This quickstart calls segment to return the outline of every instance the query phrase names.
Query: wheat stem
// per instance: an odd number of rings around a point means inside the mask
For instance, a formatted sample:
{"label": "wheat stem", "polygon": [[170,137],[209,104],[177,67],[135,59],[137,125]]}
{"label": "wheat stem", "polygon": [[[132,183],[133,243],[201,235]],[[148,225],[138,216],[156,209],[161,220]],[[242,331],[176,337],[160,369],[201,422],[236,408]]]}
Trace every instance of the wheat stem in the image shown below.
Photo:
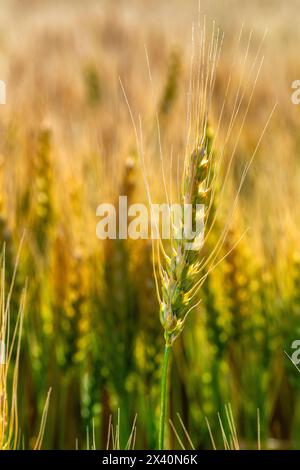
{"label": "wheat stem", "polygon": [[158,449],[163,451],[164,447],[164,435],[165,431],[166,411],[167,388],[167,384],[169,357],[172,347],[172,346],[166,344],[165,347],[163,363],[162,371],[161,384],[161,393],[160,412],[159,435]]}

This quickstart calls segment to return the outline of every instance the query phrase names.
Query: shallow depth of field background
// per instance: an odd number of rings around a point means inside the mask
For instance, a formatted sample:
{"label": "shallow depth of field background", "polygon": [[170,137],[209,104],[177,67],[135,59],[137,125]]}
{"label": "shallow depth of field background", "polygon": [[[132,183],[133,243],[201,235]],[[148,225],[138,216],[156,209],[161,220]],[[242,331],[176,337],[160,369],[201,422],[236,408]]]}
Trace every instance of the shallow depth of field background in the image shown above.
{"label": "shallow depth of field background", "polygon": [[[0,107],[0,243],[6,242],[6,268],[8,285],[22,233],[26,229],[12,305],[12,323],[17,310],[22,286],[28,280],[28,292],[19,377],[19,420],[26,447],[37,433],[45,397],[51,385],[52,392],[43,448],[75,448],[75,440],[84,449],[94,424],[97,446],[105,448],[110,414],[115,422],[120,408],[120,446],[125,446],[136,413],[137,417],[137,448],[155,448],[157,439],[160,366],[163,343],[151,264],[151,245],[146,241],[99,241],[96,237],[96,207],[102,202],[115,202],[121,193],[134,202],[146,201],[132,125],[120,84],[120,77],[134,114],[142,118],[150,184],[156,198],[160,199],[162,185],[153,96],[157,103],[163,146],[169,157],[171,148],[182,150],[185,137],[184,107],[191,55],[191,24],[198,21],[198,2],[178,0],[84,1],[4,1],[0,1],[0,78],[7,84],[7,104]],[[201,2],[209,32],[213,19],[225,34],[209,123],[215,128],[241,27],[245,23],[232,76],[232,90],[225,107],[224,120],[229,120],[240,79],[245,98],[241,109],[245,111],[253,82],[250,70],[266,28],[268,32],[260,52],[265,58],[238,146],[228,186],[222,198],[229,197],[239,183],[244,165],[251,157],[275,102],[279,103],[242,189],[237,211],[225,244],[224,254],[249,227],[241,243],[211,275],[201,290],[202,303],[190,318],[183,334],[175,344],[168,412],[176,427],[178,411],[197,448],[212,448],[204,417],[208,417],[218,445],[223,445],[217,414],[224,415],[224,405],[231,403],[242,447],[255,447],[257,439],[257,407],[259,411],[263,446],[288,448],[300,446],[300,375],[283,352],[292,353],[291,343],[300,337],[300,230],[299,220],[300,174],[300,107],[291,103],[291,83],[300,77],[299,1],[210,1]],[[167,447],[178,448],[178,442],[170,428]],[[252,30],[246,69],[242,66]],[[149,79],[145,48],[149,56],[152,84]],[[238,135],[232,135],[232,148]]]}

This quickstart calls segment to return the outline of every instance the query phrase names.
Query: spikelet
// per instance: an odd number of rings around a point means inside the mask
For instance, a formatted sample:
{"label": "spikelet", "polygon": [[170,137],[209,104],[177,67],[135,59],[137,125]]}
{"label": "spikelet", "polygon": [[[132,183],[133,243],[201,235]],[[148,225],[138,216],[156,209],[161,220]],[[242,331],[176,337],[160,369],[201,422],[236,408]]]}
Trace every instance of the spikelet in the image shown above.
{"label": "spikelet", "polygon": [[86,91],[86,95],[88,104],[92,107],[97,106],[101,102],[102,94],[100,79],[99,75],[97,70],[93,64],[89,64],[84,71],[84,80]]}
{"label": "spikelet", "polygon": [[[289,304],[287,307],[288,315],[286,315],[282,322],[282,330],[281,332],[284,336],[284,345],[287,351],[291,349],[292,344],[295,340],[299,340],[300,336],[300,256],[298,252],[294,252],[291,265],[292,289]],[[294,368],[289,368],[290,373],[289,376],[291,382],[296,389],[299,385],[299,378],[297,372]]]}
{"label": "spikelet", "polygon": [[224,283],[224,287],[227,298],[227,309],[230,314],[231,320],[231,333],[230,335],[231,341],[238,343],[243,339],[247,332],[252,311],[251,306],[251,279],[249,273],[249,267],[250,261],[245,247],[242,241],[233,249],[232,248],[238,239],[233,228],[228,233],[225,244],[225,249],[228,253],[224,265],[225,276]]}
{"label": "spikelet", "polygon": [[69,370],[77,364],[82,358],[82,350],[84,350],[84,344],[83,342],[88,329],[88,325],[85,312],[86,297],[85,290],[84,262],[82,256],[79,252],[76,252],[71,255],[69,270],[69,275],[67,293],[65,301],[65,313],[62,319],[62,335],[64,339],[64,360],[66,371]]}
{"label": "spikelet", "polygon": [[33,170],[32,177],[32,186],[30,194],[30,210],[28,224],[30,236],[30,245],[27,253],[25,271],[32,281],[32,285],[29,294],[29,303],[32,314],[28,320],[30,325],[31,343],[30,354],[36,370],[41,370],[46,367],[50,358],[50,351],[53,351],[50,345],[49,340],[53,332],[54,324],[54,320],[51,302],[50,270],[51,250],[49,250],[49,244],[52,239],[52,227],[54,211],[53,196],[53,174],[51,148],[51,132],[48,126],[42,125],[38,132],[37,141],[37,146],[34,158],[34,164],[30,171]]}
{"label": "spikelet", "polygon": [[137,348],[137,360],[141,367],[141,373],[144,377],[143,384],[143,388],[150,389],[154,390],[158,384],[159,380],[159,368],[161,361],[161,329],[156,317],[157,308],[156,301],[156,295],[155,284],[153,279],[152,256],[151,244],[147,241],[142,243],[136,255],[138,259],[135,264],[137,293],[139,309],[141,313],[141,326],[140,324],[141,334]]}
{"label": "spikelet", "polygon": [[251,305],[250,281],[247,270],[249,261],[241,241],[232,251],[232,247],[236,243],[237,237],[232,228],[228,233],[225,245],[225,249],[228,254],[223,264],[224,274],[224,281],[223,285],[225,296],[226,310],[230,323],[228,335],[229,335],[227,344],[228,358],[233,379],[233,384],[236,390],[237,395],[240,396],[242,384],[241,371],[246,360],[247,346],[245,343],[245,339],[249,330],[249,326],[251,319],[252,310]]}
{"label": "spikelet", "polygon": [[210,275],[212,276],[207,278],[202,288],[203,296],[203,301],[206,313],[206,324],[207,336],[213,349],[215,360],[218,361],[223,360],[228,338],[228,319],[224,313],[220,311],[217,299],[218,295],[218,288],[214,282],[214,275]]}
{"label": "spikelet", "polygon": [[9,283],[13,275],[14,265],[14,252],[12,236],[11,231],[9,227],[7,218],[5,214],[4,208],[4,204],[1,193],[0,196],[0,245],[1,249],[5,246],[5,254],[6,272],[7,280]]}
{"label": "spikelet", "polygon": [[3,166],[4,160],[3,161],[0,156],[0,188],[1,186],[0,195],[0,249],[2,250],[5,245],[5,252],[6,274],[8,281],[11,280],[14,268],[14,253],[12,235],[9,225],[8,220],[6,213],[5,206],[5,198],[3,190],[4,186],[4,170]]}
{"label": "spikelet", "polygon": [[111,313],[107,308],[107,295],[104,272],[105,266],[105,251],[100,249],[96,258],[94,252],[88,259],[89,272],[88,291],[88,306],[90,315],[89,347],[86,354],[87,356],[84,366],[84,373],[82,378],[81,397],[81,411],[83,422],[86,426],[90,427],[94,424],[96,428],[100,428],[102,449],[106,447],[107,437],[107,431],[109,424],[109,419],[113,412],[112,408],[114,404],[111,399],[112,397],[109,378],[109,366],[106,359],[110,357],[110,352],[108,322],[106,316]]}
{"label": "spikelet", "polygon": [[[104,290],[101,321],[101,340],[103,359],[109,378],[109,383],[115,395],[115,399],[122,411],[122,434],[127,434],[130,413],[129,404],[129,392],[133,386],[132,375],[135,368],[135,359],[134,352],[136,335],[138,331],[137,300],[132,274],[130,247],[130,241],[121,239],[111,240],[107,239],[105,243],[104,258]],[[135,188],[133,175],[134,161],[129,157],[125,163],[124,174],[120,186],[120,194],[127,196],[129,205]]]}
{"label": "spikelet", "polygon": [[120,194],[125,196],[126,195],[130,205],[130,201],[132,200],[133,193],[135,188],[135,162],[133,158],[132,157],[128,157],[125,162],[125,165],[124,172],[120,187]]}
{"label": "spikelet", "polygon": [[[251,297],[251,307],[252,311],[250,321],[248,326],[247,347],[252,343],[256,356],[255,361],[260,362],[262,370],[265,370],[265,378],[269,371],[273,353],[279,347],[277,338],[276,340],[275,325],[278,320],[276,308],[277,300],[274,285],[274,281],[270,273],[264,266],[255,265],[248,275],[250,275],[250,282],[248,287]],[[266,379],[259,388],[259,381],[257,381],[257,388],[262,397],[262,387],[266,393]],[[253,359],[253,374],[255,370],[254,357]]]}
{"label": "spikelet", "polygon": [[160,105],[160,113],[162,117],[170,113],[177,97],[178,87],[178,82],[180,74],[181,64],[180,60],[180,56],[177,51],[173,51],[170,57],[168,73],[167,78]]}
{"label": "spikelet", "polygon": [[158,411],[157,406],[159,394],[160,374],[160,368],[162,357],[162,348],[161,327],[157,319],[157,303],[155,283],[153,278],[152,255],[151,242],[142,240],[136,248],[134,264],[134,280],[135,281],[139,315],[140,319],[139,330],[135,348],[136,362],[139,369],[136,379],[136,386],[142,399],[142,405],[149,411],[143,425],[148,429],[147,435],[149,440],[148,444],[150,448],[154,447],[156,443],[158,416]]}
{"label": "spikelet", "polygon": [[272,400],[269,415],[268,429],[270,437],[277,440],[277,445],[286,448],[290,448],[293,429],[297,406],[297,399],[299,392],[299,373],[293,364],[284,355],[284,351],[292,353],[292,343],[299,338],[299,290],[300,270],[299,255],[295,252],[289,262],[289,275],[292,281],[292,287],[289,295],[282,299],[282,295],[280,295],[277,288],[276,296],[273,294],[272,313],[273,317],[272,341],[269,356],[272,361],[272,373],[270,379],[270,388],[272,396]]}
{"label": "spikelet", "polygon": [[[71,255],[69,261],[69,277],[67,285],[67,296],[65,304],[65,316],[66,326],[69,330],[69,334],[66,334],[66,338],[70,337],[69,352],[68,353],[70,363],[75,365],[83,361],[89,350],[89,331],[91,326],[90,322],[91,320],[87,303],[88,291],[89,276],[87,258],[84,243],[84,234],[81,227],[81,218],[83,210],[82,192],[76,184],[75,187],[71,192],[71,208],[73,216],[73,231],[69,235],[74,238],[72,242]],[[70,332],[73,337],[71,339]]]}
{"label": "spikelet", "polygon": [[[192,241],[187,240],[183,231],[182,239],[177,239],[173,235],[172,244],[172,253],[170,257],[165,256],[165,266],[160,266],[162,285],[160,304],[160,319],[165,332],[165,337],[166,345],[171,346],[173,342],[181,332],[188,314],[191,308],[191,302],[195,292],[195,284],[200,286],[199,277],[201,270],[200,259],[198,250],[188,250],[186,245]],[[211,193],[209,168],[210,164],[207,151],[207,143],[204,141],[194,149],[189,159],[187,159],[183,179],[183,185],[182,204],[193,204],[192,216],[193,228],[196,224],[196,204],[203,205],[205,209],[204,218],[204,223],[207,219]]]}
{"label": "spikelet", "polygon": [[71,370],[83,360],[87,352],[88,334],[90,327],[90,318],[87,305],[89,275],[81,231],[79,223],[82,212],[82,208],[81,199],[79,195],[78,187],[76,187],[77,191],[71,191],[70,198],[70,212],[72,215],[72,225],[65,226],[64,224],[59,227],[54,241],[52,253],[52,264],[51,268],[53,292],[53,305],[56,316],[56,323],[61,335],[60,362],[65,370]]}
{"label": "spikelet", "polygon": [[[262,339],[258,332],[258,328],[261,317],[257,303],[257,289],[256,272],[252,265],[246,242],[242,240],[235,247],[236,241],[240,238],[232,227],[228,232],[225,244],[225,249],[228,254],[223,264],[224,276],[223,286],[225,297],[225,305],[226,313],[229,317],[227,348],[227,358],[230,372],[232,391],[236,396],[235,405],[240,431],[244,437],[251,433],[253,439],[256,416],[256,407],[252,403],[256,391],[250,390],[249,386],[254,381],[249,379],[256,371],[255,365],[252,361],[252,352],[256,342]],[[243,403],[242,398],[243,393],[246,397],[248,406]],[[263,391],[257,378],[257,390]]]}
{"label": "spikelet", "polygon": [[[124,341],[129,341],[132,333],[133,324],[132,297],[132,290],[130,270],[130,256],[127,240],[116,239],[118,240],[107,240],[105,248],[105,253],[104,270],[106,289],[106,301],[109,314],[105,314],[104,320],[108,322],[107,327],[112,331],[116,322],[124,327],[126,331],[120,331],[121,334],[125,334]],[[128,204],[130,200],[134,186],[133,181],[133,163],[130,158],[126,163],[124,174],[120,187],[120,194],[128,196]],[[126,350],[126,346],[122,341],[118,341],[118,348],[122,348],[125,355],[130,352]]]}
{"label": "spikelet", "polygon": [[[15,272],[16,254],[13,237],[13,231],[10,225],[10,220],[9,222],[4,192],[0,191],[0,250],[4,250],[5,270],[5,286],[6,294],[8,293],[13,277],[15,277],[13,294],[10,299],[10,308],[13,313],[17,312],[19,308],[19,301],[21,294],[23,285],[19,271]],[[0,187],[4,188],[3,180],[4,174],[1,161],[0,166]],[[12,316],[11,321],[11,328],[14,329],[15,323],[15,316]]]}
{"label": "spikelet", "polygon": [[[273,348],[287,351],[291,355],[293,351],[292,346],[295,340],[299,340],[300,336],[300,264],[299,252],[293,252],[289,264],[289,275],[291,279],[291,289],[282,306],[278,309],[277,316],[281,315],[281,320],[279,324],[278,321],[275,329],[277,333],[275,338],[276,342]],[[289,384],[291,398],[290,403],[295,402],[296,398],[295,396],[299,389],[299,374],[295,367],[289,361],[284,363],[286,367],[283,373],[287,375],[286,380]],[[286,384],[283,384],[283,388],[286,388]]]}
{"label": "spikelet", "polygon": [[[73,429],[80,424],[80,413],[82,380],[80,380],[81,368],[87,356],[89,348],[87,344],[89,335],[90,324],[89,317],[89,309],[87,297],[88,293],[87,287],[88,279],[87,262],[79,242],[74,239],[74,232],[69,225],[66,227],[60,226],[55,238],[53,246],[50,271],[52,292],[51,303],[55,336],[55,350],[56,366],[50,368],[54,376],[53,381],[60,377],[61,383],[60,389],[56,393],[54,409],[50,411],[58,428],[53,430],[55,437],[55,444],[59,447],[63,442],[71,446],[74,439]],[[74,227],[75,219],[74,203],[72,200],[72,228]],[[66,426],[66,419],[68,415],[68,426]],[[56,413],[58,408],[60,417]],[[50,341],[54,337],[52,333]]]}
{"label": "spikelet", "polygon": [[162,356],[162,346],[161,327],[157,319],[157,302],[155,284],[153,277],[152,256],[151,242],[147,240],[141,240],[136,246],[133,256],[134,268],[133,280],[136,288],[138,314],[141,320],[139,324],[139,333],[136,339],[135,350],[136,363],[138,369],[135,379],[135,387],[139,392],[139,396],[142,397],[140,406],[148,410],[143,423],[147,433],[147,444],[150,448],[155,447],[157,434],[158,412],[157,406],[159,395],[160,371]]}
{"label": "spikelet", "polygon": [[52,193],[53,181],[51,157],[51,131],[46,127],[44,127],[39,131],[37,152],[35,162],[35,169],[34,192],[33,196],[34,200],[34,213],[33,228],[38,248],[42,251],[44,251],[48,240],[50,227],[53,217],[53,210]]}
{"label": "spikelet", "polygon": [[297,253],[295,253],[293,259],[293,268],[292,266],[293,274],[293,313],[297,320],[298,327],[296,331],[295,332],[295,337],[299,337],[300,335],[300,325],[299,321],[300,315],[300,255]]}

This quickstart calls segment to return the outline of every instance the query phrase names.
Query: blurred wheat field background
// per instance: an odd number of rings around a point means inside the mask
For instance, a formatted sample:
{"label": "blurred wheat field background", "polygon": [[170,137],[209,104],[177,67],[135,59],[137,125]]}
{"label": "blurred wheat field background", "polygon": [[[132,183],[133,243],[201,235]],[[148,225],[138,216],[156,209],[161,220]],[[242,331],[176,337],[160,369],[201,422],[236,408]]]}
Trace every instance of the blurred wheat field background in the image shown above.
{"label": "blurred wheat field background", "polygon": [[[164,342],[153,274],[151,243],[147,240],[99,240],[96,236],[96,208],[102,201],[116,203],[120,195],[127,195],[129,202],[147,202],[134,133],[122,87],[134,115],[141,116],[149,182],[156,200],[164,199],[159,152],[160,143],[166,156],[167,175],[175,182],[177,173],[168,156],[184,157],[186,120],[185,110],[193,45],[192,26],[198,22],[198,1],[168,0],[97,1],[1,0],[0,5],[0,79],[6,81],[7,103],[0,108],[0,244],[5,246],[6,283],[9,290],[21,238],[26,230],[10,307],[11,323],[16,322],[23,286],[27,283],[27,294],[19,362],[18,421],[24,447],[35,447],[48,389],[52,390],[43,442],[43,449],[91,448],[94,434],[97,448],[105,448],[111,420],[119,427],[120,447],[125,447],[134,424],[136,448],[156,448],[159,416],[159,384]],[[300,136],[299,129],[300,107],[291,104],[292,82],[299,78],[300,58],[299,1],[270,0],[248,1],[201,1],[208,38],[214,23],[224,35],[209,119],[211,132],[215,134],[224,96],[228,93],[214,154],[221,151],[239,91],[240,110],[229,140],[225,163],[235,154],[213,235],[217,236],[247,164],[255,156],[241,190],[237,208],[224,244],[225,259],[215,268],[201,288],[201,303],[188,319],[184,333],[175,344],[170,373],[168,413],[186,447],[190,445],[176,413],[183,422],[196,449],[212,448],[206,417],[209,421],[218,447],[224,446],[217,413],[226,418],[225,405],[230,402],[241,447],[257,447],[257,412],[259,408],[261,447],[300,448],[300,374],[283,352],[292,353],[291,345],[300,335]],[[171,426],[167,426],[167,448],[177,449],[181,446]],[[275,103],[278,105],[260,142],[261,136]],[[156,110],[159,116],[161,143],[157,137]]]}

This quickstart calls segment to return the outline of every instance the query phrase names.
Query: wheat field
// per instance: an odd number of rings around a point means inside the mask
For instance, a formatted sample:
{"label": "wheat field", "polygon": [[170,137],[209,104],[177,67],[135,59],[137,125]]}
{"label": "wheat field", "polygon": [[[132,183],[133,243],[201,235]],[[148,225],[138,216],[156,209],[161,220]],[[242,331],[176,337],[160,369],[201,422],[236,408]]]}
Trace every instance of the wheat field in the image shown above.
{"label": "wheat field", "polygon": [[[292,83],[300,77],[299,0],[226,0],[187,0],[74,0],[42,1],[0,0],[0,79],[6,84],[6,104],[0,106],[0,155],[1,341],[12,343],[17,332],[8,367],[0,365],[0,448],[88,449],[97,448],[157,449],[161,409],[161,379],[165,339],[172,350],[166,378],[166,405],[162,446],[169,449],[258,448],[300,449],[300,373],[292,362],[293,343],[300,338],[300,136],[300,105],[292,104]],[[166,244],[162,256],[154,256],[151,240],[97,239],[97,206],[104,202],[116,205],[121,194],[127,196],[129,203],[147,203],[147,189],[156,203],[179,199],[182,175],[187,175],[184,197],[195,200],[199,187],[206,205],[207,239],[201,252],[195,258],[185,254],[181,244]],[[202,142],[207,159],[195,151]]]}

